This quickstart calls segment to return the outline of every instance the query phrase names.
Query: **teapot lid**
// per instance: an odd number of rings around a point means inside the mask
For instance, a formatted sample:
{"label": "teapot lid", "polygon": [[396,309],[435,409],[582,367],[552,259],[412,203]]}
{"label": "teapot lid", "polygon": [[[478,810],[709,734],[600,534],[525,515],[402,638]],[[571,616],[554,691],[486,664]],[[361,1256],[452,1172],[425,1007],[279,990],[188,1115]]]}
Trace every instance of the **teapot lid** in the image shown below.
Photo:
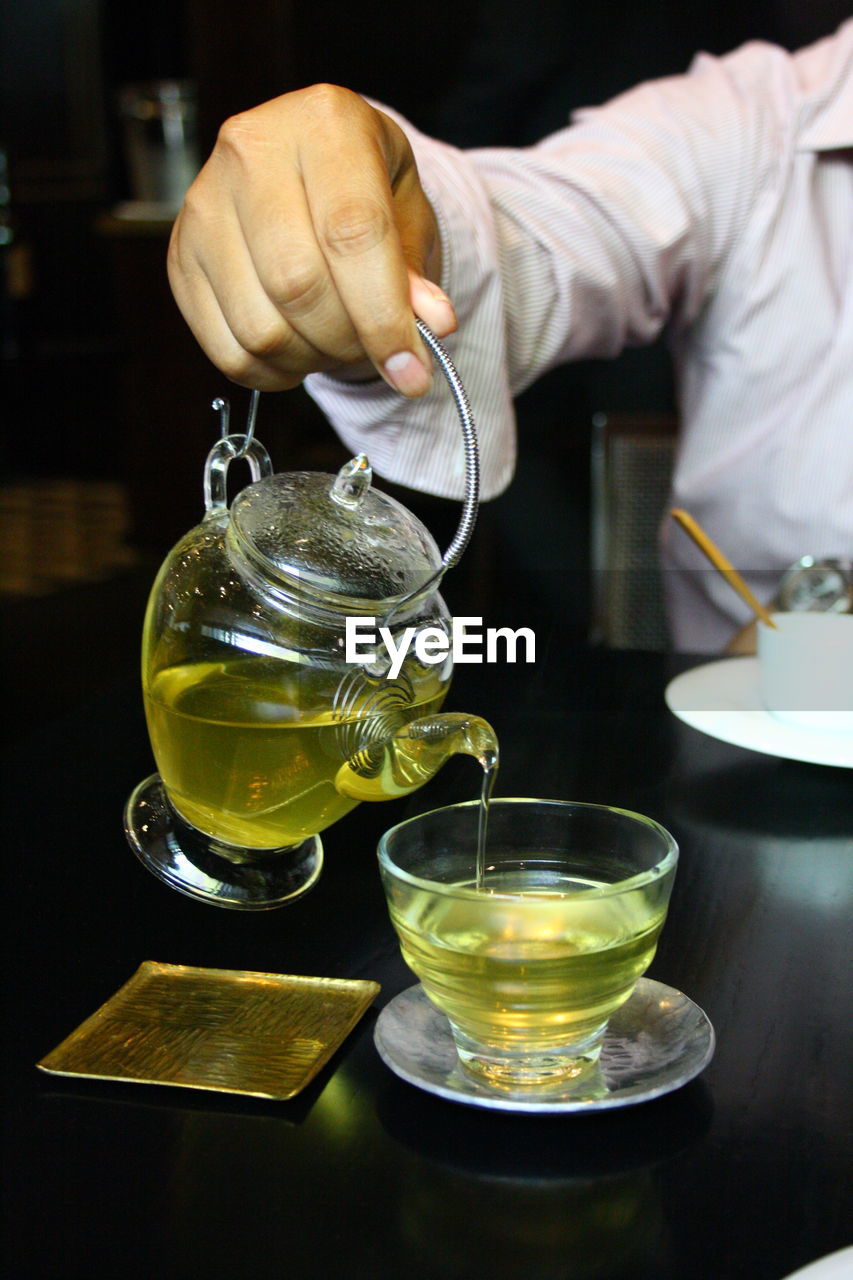
{"label": "teapot lid", "polygon": [[386,602],[414,593],[428,582],[442,566],[441,555],[431,535],[416,516],[390,496],[371,488],[372,470],[365,454],[361,454],[343,466],[337,476],[313,472],[275,474],[250,485],[237,496],[231,506],[231,525],[244,552],[266,575],[285,580],[292,589],[335,601]]}

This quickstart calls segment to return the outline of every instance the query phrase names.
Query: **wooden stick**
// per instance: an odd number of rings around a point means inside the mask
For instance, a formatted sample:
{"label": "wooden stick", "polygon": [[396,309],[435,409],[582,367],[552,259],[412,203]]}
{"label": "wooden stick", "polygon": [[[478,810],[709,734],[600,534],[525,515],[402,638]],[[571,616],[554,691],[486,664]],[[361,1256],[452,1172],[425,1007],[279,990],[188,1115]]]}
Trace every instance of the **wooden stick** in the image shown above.
{"label": "wooden stick", "polygon": [[672,508],[671,514],[693,540],[714,566],[729,582],[758,618],[769,627],[776,629],[776,625],[767,609],[758,601],[742,577],[694,519],[684,509]]}

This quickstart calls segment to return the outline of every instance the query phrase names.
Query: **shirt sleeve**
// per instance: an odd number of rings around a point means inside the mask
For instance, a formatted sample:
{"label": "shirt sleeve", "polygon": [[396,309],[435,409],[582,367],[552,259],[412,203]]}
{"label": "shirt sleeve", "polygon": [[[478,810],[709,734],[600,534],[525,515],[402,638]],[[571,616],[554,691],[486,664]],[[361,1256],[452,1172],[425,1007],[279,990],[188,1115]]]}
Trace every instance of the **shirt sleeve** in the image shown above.
{"label": "shirt sleeve", "polygon": [[[616,356],[624,347],[652,341],[667,324],[684,325],[699,315],[735,237],[779,153],[771,122],[781,117],[775,100],[786,95],[785,53],[771,46],[752,44],[723,60],[700,54],[687,74],[645,84],[601,107],[578,112],[572,124],[529,149],[485,149],[463,152],[425,137],[395,115],[412,142],[422,183],[438,217],[443,253],[443,286],[456,307],[460,327],[446,344],[468,392],[480,433],[483,497],[494,496],[510,482],[515,461],[513,397],[547,370],[575,358]],[[462,438],[451,398],[438,375],[434,389],[420,401],[405,401],[380,382],[353,386],[316,374],[306,383],[347,445],[365,449],[379,474],[432,493],[458,498],[462,490]]]}

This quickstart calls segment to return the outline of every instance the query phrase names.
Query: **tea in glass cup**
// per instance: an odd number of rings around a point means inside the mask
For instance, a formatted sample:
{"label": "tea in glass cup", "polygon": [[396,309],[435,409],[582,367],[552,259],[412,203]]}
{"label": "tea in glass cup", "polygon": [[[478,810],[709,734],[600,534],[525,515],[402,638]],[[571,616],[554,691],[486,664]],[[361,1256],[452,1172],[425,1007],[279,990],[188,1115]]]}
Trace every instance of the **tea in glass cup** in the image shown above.
{"label": "tea in glass cup", "polygon": [[599,805],[527,799],[501,799],[490,802],[483,888],[477,888],[478,803],[454,805],[405,821],[382,835],[377,853],[390,914],[404,957],[433,1003],[447,1016],[462,1067],[483,1083],[508,1091],[565,1083],[588,1072],[598,1060],[609,1019],[630,998],[636,983],[651,963],[666,915],[679,853],[673,837],[655,821],[628,811]]}

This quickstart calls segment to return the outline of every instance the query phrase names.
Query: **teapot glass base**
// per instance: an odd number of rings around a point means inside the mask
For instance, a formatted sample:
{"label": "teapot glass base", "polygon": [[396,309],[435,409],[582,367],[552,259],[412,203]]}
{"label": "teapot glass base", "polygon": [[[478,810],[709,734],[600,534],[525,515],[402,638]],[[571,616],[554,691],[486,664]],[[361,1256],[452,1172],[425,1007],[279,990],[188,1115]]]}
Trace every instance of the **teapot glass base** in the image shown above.
{"label": "teapot glass base", "polygon": [[155,773],[138,785],[127,802],[124,823],[126,836],[133,850],[148,870],[173,888],[191,897],[222,907],[243,910],[263,910],[285,905],[310,889],[320,875],[323,859],[322,843],[316,834],[298,844],[277,851],[263,850],[253,859],[251,850],[235,850],[203,834],[186,822],[169,803],[161,778]]}

